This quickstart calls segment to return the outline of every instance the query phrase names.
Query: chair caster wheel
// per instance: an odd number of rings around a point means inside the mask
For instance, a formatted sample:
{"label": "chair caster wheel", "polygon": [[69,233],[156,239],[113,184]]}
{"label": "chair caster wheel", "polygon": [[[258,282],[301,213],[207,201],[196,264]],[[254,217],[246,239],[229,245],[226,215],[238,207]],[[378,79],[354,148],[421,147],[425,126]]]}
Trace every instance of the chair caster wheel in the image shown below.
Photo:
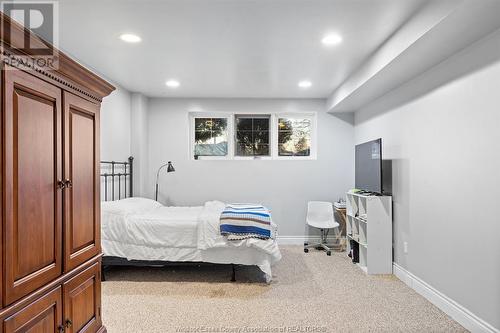
{"label": "chair caster wheel", "polygon": [[329,256],[331,256],[331,251],[327,251],[326,254]]}
{"label": "chair caster wheel", "polygon": [[305,248],[304,247],[304,252],[307,253],[309,252],[309,249]]}
{"label": "chair caster wheel", "polygon": [[308,242],[304,242],[304,246],[307,246],[309,243]]}

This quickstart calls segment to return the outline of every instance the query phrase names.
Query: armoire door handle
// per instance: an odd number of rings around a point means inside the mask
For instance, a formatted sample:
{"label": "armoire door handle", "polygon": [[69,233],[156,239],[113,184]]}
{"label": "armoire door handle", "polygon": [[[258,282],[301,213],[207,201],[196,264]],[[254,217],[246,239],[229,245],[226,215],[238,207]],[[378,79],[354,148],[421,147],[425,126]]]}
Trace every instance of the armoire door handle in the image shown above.
{"label": "armoire door handle", "polygon": [[68,328],[72,326],[72,321],[69,319],[67,319],[65,323],[66,328]]}
{"label": "armoire door handle", "polygon": [[57,183],[57,187],[60,189],[64,189],[66,187],[66,183],[61,180],[58,180]]}
{"label": "armoire door handle", "polygon": [[65,329],[63,325],[59,325],[58,328],[58,332],[60,333],[64,333],[65,331]]}
{"label": "armoire door handle", "polygon": [[71,180],[67,179],[65,181],[65,186],[68,188],[72,188],[73,185]]}

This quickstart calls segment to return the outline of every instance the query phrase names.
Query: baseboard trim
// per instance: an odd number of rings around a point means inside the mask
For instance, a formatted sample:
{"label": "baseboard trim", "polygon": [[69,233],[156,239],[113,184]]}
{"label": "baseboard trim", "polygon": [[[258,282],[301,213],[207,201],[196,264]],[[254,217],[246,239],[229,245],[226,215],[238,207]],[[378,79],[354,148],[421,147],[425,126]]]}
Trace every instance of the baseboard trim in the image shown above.
{"label": "baseboard trim", "polygon": [[[320,236],[277,236],[276,239],[278,243],[278,245],[303,245],[304,241],[313,242],[319,242],[320,238]],[[333,242],[337,239],[334,237],[328,237],[327,240]]]}
{"label": "baseboard trim", "polygon": [[500,329],[493,327],[493,326],[477,316],[467,309],[422,280],[396,263],[393,263],[393,272],[395,276],[407,285],[432,303],[471,332],[492,333],[500,333]]}

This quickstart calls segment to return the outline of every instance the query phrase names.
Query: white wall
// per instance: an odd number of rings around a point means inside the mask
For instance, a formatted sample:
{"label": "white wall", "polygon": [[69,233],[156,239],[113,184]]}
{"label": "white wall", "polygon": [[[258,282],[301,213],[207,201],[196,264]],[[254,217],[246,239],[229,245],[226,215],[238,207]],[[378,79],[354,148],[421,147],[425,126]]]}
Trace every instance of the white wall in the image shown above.
{"label": "white wall", "polygon": [[147,174],[149,157],[148,132],[148,98],[139,93],[133,93],[131,97],[131,143],[131,153],[134,158],[133,167],[134,165],[134,196],[146,196]]}
{"label": "white wall", "polygon": [[[391,95],[406,94],[411,86],[425,92],[426,78],[454,76],[448,72],[459,64],[470,66],[476,60],[488,60],[487,66],[449,82],[409,102],[390,105],[387,101],[391,96],[357,112],[355,118],[356,144],[381,137],[383,141],[383,156],[393,161],[394,231],[394,260],[406,269],[496,328],[500,329],[500,217],[495,215],[500,207],[497,190],[500,186],[500,71],[500,45],[497,38],[476,45],[424,75],[415,83],[409,84]],[[408,242],[408,254],[403,253],[403,242]],[[496,58],[495,64],[490,64],[492,53]]]}
{"label": "white wall", "polygon": [[131,152],[130,148],[131,144],[131,96],[128,91],[116,85],[116,89],[108,96],[104,98],[101,107],[100,119],[101,123],[101,160],[109,160],[124,161],[130,156]]}
{"label": "white wall", "polygon": [[[209,200],[219,200],[227,202],[260,202],[272,209],[273,217],[279,226],[279,235],[294,236],[304,235],[306,230],[305,223],[306,203],[310,200],[336,200],[354,184],[353,157],[354,130],[351,117],[344,120],[325,112],[325,100],[233,99],[149,99],[149,148],[148,197],[154,197],[154,180],[157,168],[167,161],[172,160],[177,172],[161,175],[159,201],[175,205],[199,205]],[[235,161],[224,161],[190,160],[189,155],[189,128],[188,111],[232,111],[237,112],[318,111],[318,159],[313,161],[271,161],[267,160]]]}

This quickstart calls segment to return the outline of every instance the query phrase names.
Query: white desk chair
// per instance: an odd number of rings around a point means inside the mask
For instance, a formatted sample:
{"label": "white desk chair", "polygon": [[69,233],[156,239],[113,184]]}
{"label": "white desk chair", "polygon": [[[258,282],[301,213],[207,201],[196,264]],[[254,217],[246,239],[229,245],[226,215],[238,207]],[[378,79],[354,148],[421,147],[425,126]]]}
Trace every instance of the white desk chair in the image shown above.
{"label": "white desk chair", "polygon": [[335,221],[334,217],[333,204],[329,202],[310,201],[312,202],[308,202],[308,208],[306,221],[309,226],[320,229],[321,231],[321,236],[320,243],[312,244],[307,243],[309,242],[304,242],[304,252],[307,253],[309,252],[309,248],[314,248],[321,249],[325,250],[327,255],[331,256],[331,250],[329,246],[333,246],[326,243],[329,230],[330,229],[339,227],[339,223]]}

